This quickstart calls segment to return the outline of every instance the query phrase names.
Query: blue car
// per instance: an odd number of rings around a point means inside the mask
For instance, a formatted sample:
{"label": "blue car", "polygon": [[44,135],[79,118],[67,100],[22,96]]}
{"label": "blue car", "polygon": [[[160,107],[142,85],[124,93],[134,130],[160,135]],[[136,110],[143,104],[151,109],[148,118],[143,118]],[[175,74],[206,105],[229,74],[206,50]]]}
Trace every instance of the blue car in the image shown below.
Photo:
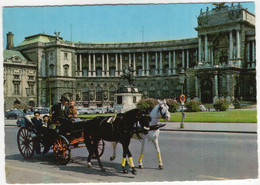
{"label": "blue car", "polygon": [[7,112],[6,111],[5,116],[8,120],[9,119],[11,118],[16,119],[20,117],[21,118],[22,116],[23,118],[25,114],[24,113],[22,110],[11,110]]}

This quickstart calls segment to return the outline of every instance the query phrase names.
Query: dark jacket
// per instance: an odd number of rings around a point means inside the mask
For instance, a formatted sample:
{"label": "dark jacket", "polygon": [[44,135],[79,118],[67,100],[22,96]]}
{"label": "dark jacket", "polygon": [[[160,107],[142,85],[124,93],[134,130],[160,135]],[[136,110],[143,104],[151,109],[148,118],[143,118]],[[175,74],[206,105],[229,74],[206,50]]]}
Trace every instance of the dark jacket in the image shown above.
{"label": "dark jacket", "polygon": [[60,117],[68,117],[69,107],[70,106],[65,105],[65,109],[64,116],[61,115],[61,103],[58,103],[54,104],[51,108],[50,113],[52,116],[52,120],[55,121]]}
{"label": "dark jacket", "polygon": [[34,116],[31,120],[33,124],[34,124],[36,129],[38,132],[42,130],[42,119],[38,119],[38,121]]}

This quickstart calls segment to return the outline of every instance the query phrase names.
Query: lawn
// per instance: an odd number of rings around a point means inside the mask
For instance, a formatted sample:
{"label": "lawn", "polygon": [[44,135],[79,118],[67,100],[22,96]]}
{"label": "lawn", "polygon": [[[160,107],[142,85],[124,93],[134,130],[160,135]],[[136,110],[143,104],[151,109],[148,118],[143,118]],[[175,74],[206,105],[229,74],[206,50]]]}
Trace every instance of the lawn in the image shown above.
{"label": "lawn", "polygon": [[[257,111],[255,110],[233,110],[229,111],[217,111],[211,112],[213,111],[207,112],[186,112],[186,119],[184,119],[184,122],[219,122],[228,123],[232,122],[241,123],[256,123],[257,121],[257,117],[256,119],[257,113]],[[170,121],[173,122],[180,122],[181,120],[181,113],[179,112],[175,113],[171,113],[171,117]]]}
{"label": "lawn", "polygon": [[[255,110],[232,110],[230,111],[220,111],[200,112],[186,112],[186,119],[184,119],[184,122],[216,122],[229,123],[233,122],[240,123],[256,123],[257,121],[257,111]],[[180,122],[181,120],[181,114],[182,113],[179,112],[175,113],[171,113],[171,117],[170,122]],[[96,115],[80,115],[79,117],[86,119],[92,119],[93,117],[100,116],[109,116],[114,114],[98,114]],[[165,120],[160,120],[163,121]]]}

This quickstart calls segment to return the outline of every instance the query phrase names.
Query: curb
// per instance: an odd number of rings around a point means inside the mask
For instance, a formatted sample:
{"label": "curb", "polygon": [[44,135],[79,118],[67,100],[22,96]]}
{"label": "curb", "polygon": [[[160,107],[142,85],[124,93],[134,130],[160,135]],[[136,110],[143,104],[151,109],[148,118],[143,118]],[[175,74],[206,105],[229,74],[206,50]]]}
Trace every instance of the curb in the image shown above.
{"label": "curb", "polygon": [[189,130],[173,129],[160,129],[160,131],[173,131],[188,132],[207,132],[211,133],[209,132],[225,133],[234,133],[249,134],[257,134],[257,132],[253,131],[227,131],[211,130]]}

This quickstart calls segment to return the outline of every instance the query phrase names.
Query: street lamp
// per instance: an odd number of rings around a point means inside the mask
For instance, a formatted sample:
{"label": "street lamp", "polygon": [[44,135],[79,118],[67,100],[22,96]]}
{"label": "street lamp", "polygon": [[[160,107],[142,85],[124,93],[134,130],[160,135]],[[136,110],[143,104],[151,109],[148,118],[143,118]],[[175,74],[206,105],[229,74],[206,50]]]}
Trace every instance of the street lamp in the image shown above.
{"label": "street lamp", "polygon": [[[181,92],[181,96],[182,96],[186,97],[183,95],[184,88],[185,76],[184,72],[181,71],[179,74],[179,83],[181,84],[182,88]],[[184,128],[184,123],[183,125],[184,121],[184,114],[183,110],[184,106],[184,102],[181,102],[182,112],[182,120],[180,126],[180,128]]]}

